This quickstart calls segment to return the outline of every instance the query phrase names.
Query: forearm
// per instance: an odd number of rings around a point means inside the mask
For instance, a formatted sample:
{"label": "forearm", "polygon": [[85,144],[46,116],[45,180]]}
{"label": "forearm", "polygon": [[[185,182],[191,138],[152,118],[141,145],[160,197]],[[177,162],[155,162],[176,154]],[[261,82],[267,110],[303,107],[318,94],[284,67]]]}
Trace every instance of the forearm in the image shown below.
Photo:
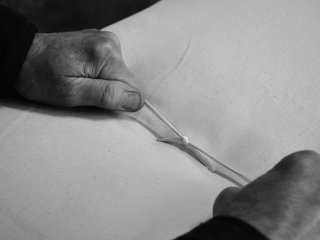
{"label": "forearm", "polygon": [[19,76],[20,71],[29,49],[32,43],[35,34],[37,30],[35,26],[30,23],[25,17],[15,12],[4,6],[0,5],[0,34],[1,32],[0,41],[0,74],[1,78],[0,82],[1,86],[0,91],[0,96],[8,93],[12,92],[14,83]]}
{"label": "forearm", "polygon": [[248,224],[238,219],[230,217],[215,217],[209,221],[199,226],[191,231],[180,237],[175,240],[179,240],[227,240],[268,240],[267,238],[254,228]]}

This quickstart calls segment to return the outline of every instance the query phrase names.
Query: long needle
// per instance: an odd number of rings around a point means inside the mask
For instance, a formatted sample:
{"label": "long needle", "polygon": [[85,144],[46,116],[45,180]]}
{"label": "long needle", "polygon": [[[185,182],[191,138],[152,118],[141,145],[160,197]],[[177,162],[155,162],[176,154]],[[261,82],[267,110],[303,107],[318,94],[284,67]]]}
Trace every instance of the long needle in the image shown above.
{"label": "long needle", "polygon": [[223,167],[237,175],[242,179],[248,183],[252,182],[251,181],[251,180],[242,174],[237,170],[231,167],[226,164],[225,164],[214,157],[210,155],[210,154],[198,147],[193,144],[190,143],[191,146],[196,149],[204,155],[211,159],[217,163],[223,166]]}
{"label": "long needle", "polygon": [[164,123],[174,131],[179,137],[184,138],[184,137],[170,122],[157,110],[146,100],[145,101],[145,106],[152,112]]}
{"label": "long needle", "polygon": [[[242,179],[248,183],[250,183],[250,179],[249,179],[238,171],[227,165],[223,163],[206,152],[191,143],[189,143],[188,138],[182,135],[165,117],[157,110],[146,100],[145,101],[145,106],[152,112],[164,123],[178,135],[183,143],[190,146],[192,151],[197,157],[203,165],[207,167],[211,172],[215,171],[210,164],[208,164],[206,160],[200,155],[196,152],[198,151],[207,157],[211,159],[217,163],[221,165],[228,170],[232,172]],[[169,139],[163,138],[165,139],[159,139],[166,142],[174,142],[173,139]]]}

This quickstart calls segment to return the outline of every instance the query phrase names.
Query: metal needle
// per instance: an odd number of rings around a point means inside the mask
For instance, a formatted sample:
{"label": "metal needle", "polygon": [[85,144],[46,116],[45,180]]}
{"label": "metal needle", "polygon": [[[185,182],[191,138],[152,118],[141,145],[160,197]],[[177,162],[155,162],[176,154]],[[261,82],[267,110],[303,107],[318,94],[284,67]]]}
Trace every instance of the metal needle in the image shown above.
{"label": "metal needle", "polygon": [[173,142],[178,143],[180,142],[190,149],[196,156],[200,162],[212,172],[215,172],[215,167],[208,163],[205,157],[209,158],[231,172],[235,174],[240,178],[246,182],[250,184],[250,180],[238,171],[227,165],[223,163],[217,159],[208,154],[208,153],[189,142],[188,138],[182,135],[165,117],[159,112],[146,100],[145,101],[145,106],[153,113],[164,123],[177,134],[180,138],[162,138],[158,139],[159,141],[173,143]]}
{"label": "metal needle", "polygon": [[159,112],[146,100],[145,101],[145,106],[152,112],[163,122],[174,131],[177,135],[183,139],[185,138],[169,121]]}

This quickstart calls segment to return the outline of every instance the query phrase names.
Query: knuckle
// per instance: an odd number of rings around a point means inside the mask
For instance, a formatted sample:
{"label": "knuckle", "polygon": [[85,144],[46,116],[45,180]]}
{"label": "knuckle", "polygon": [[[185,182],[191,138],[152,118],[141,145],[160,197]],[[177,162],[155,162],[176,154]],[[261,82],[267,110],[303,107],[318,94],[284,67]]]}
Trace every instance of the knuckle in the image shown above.
{"label": "knuckle", "polygon": [[100,40],[95,43],[93,47],[93,50],[95,59],[99,59],[104,62],[107,61],[112,61],[117,62],[121,60],[121,54],[118,50],[113,43],[105,39],[106,40]]}
{"label": "knuckle", "polygon": [[213,209],[214,215],[218,215],[228,210],[228,209],[227,205],[230,204],[240,190],[239,188],[235,187],[228,187],[221,191],[219,195],[217,197],[214,204]]}
{"label": "knuckle", "polygon": [[231,192],[231,194],[239,190],[239,188],[237,187],[228,187],[226,188],[222,191],[221,192],[222,195],[230,194]]}
{"label": "knuckle", "polygon": [[109,56],[118,55],[118,53],[121,53],[120,43],[119,39],[116,34],[115,34],[111,32],[99,32],[97,33],[91,34],[87,37],[85,38],[84,43],[87,47],[88,54],[90,55],[94,58],[99,58],[103,57],[104,58]]}
{"label": "knuckle", "polygon": [[122,57],[121,56],[121,50],[119,40],[117,36],[113,33],[109,32],[99,32],[99,34],[96,34],[90,37],[89,44],[89,49],[88,54],[92,60],[93,61],[97,61],[102,62],[111,61],[116,62],[121,61]]}
{"label": "knuckle", "polygon": [[301,151],[291,154],[286,157],[280,162],[280,166],[284,171],[288,171],[290,173],[294,172],[298,172],[302,174],[306,174],[308,175],[316,171],[318,172],[320,169],[320,156],[316,152],[307,150],[305,151]]}
{"label": "knuckle", "polygon": [[220,193],[218,197],[220,200],[223,199],[227,198],[230,194],[232,194],[238,190],[238,188],[234,187],[228,187],[226,188],[220,192]]}
{"label": "knuckle", "polygon": [[116,45],[120,45],[120,40],[119,38],[115,33],[106,31],[104,32],[103,32],[106,38],[110,41],[116,44]]}
{"label": "knuckle", "polygon": [[112,53],[113,48],[112,44],[110,42],[102,40],[100,40],[96,42],[94,46],[94,51],[97,56],[101,56],[101,55],[105,56],[105,55],[110,53],[111,51]]}
{"label": "knuckle", "polygon": [[237,194],[241,189],[237,187],[228,187],[226,188],[220,192],[220,193],[217,198],[218,202],[219,201],[227,202],[232,200]]}

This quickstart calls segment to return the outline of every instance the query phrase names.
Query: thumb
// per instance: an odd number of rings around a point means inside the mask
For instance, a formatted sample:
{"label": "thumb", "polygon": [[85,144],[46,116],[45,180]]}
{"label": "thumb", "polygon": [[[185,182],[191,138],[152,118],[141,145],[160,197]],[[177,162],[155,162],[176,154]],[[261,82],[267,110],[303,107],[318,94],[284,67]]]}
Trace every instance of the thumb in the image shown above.
{"label": "thumb", "polygon": [[125,111],[133,112],[141,109],[144,104],[144,100],[141,94],[138,89],[125,83],[121,81],[109,80],[98,79],[82,78],[78,78],[77,81],[79,81],[79,89],[77,99],[77,105],[82,106],[94,106],[110,110]]}
{"label": "thumb", "polygon": [[224,189],[218,196],[214,204],[213,210],[213,214],[214,216],[222,214],[227,210],[228,206],[241,189],[237,187],[231,187]]}

